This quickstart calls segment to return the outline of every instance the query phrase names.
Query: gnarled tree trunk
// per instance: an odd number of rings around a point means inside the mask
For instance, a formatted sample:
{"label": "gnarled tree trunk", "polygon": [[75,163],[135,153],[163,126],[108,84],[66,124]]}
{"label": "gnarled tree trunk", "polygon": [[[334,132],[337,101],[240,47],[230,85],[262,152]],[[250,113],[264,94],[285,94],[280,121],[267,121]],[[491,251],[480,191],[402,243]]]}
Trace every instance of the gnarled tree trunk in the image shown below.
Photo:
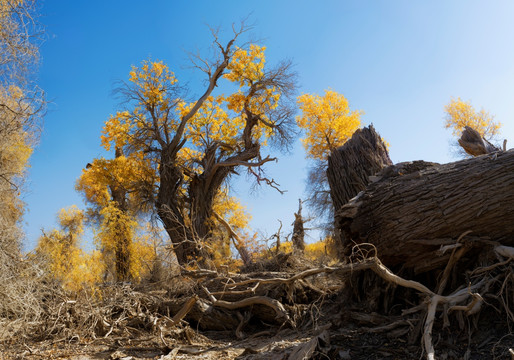
{"label": "gnarled tree trunk", "polygon": [[181,203],[180,191],[184,181],[184,177],[181,170],[175,161],[175,155],[173,151],[168,150],[161,153],[161,164],[159,169],[160,175],[160,184],[157,197],[156,207],[158,215],[163,223],[164,227],[170,238],[178,263],[185,266],[191,259],[195,259],[200,256],[199,248],[195,242],[190,230],[190,226],[187,226],[183,212],[186,204]]}

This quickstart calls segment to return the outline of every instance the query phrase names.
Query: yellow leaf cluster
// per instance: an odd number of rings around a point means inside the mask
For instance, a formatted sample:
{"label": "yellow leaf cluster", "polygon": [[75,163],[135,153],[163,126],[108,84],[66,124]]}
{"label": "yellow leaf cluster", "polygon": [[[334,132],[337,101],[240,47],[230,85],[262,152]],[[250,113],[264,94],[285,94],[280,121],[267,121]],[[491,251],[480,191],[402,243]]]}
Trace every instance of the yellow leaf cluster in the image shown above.
{"label": "yellow leaf cluster", "polygon": [[[187,135],[195,147],[204,150],[216,142],[222,143],[226,145],[228,151],[230,146],[235,146],[237,141],[238,133],[244,128],[244,123],[236,118],[231,119],[222,106],[225,100],[223,96],[213,97],[210,95],[199,110],[188,124]],[[187,112],[191,109],[194,103],[181,107],[182,113]]]}
{"label": "yellow leaf cluster", "polygon": [[95,295],[99,290],[97,286],[101,281],[104,271],[104,267],[100,261],[101,253],[96,250],[89,254],[78,248],[73,250],[70,256],[72,260],[72,265],[69,269],[64,279],[62,279],[64,288],[68,290],[76,293],[80,291],[86,290]]}
{"label": "yellow leaf cluster", "polygon": [[311,244],[306,244],[304,252],[305,257],[313,261],[337,260],[337,250],[333,238],[329,237]]}
{"label": "yellow leaf cluster", "polygon": [[143,61],[140,67],[133,66],[129,74],[128,97],[135,102],[132,111],[120,111],[105,123],[101,138],[102,146],[108,151],[113,144],[117,149],[129,144],[133,151],[142,151],[150,146],[155,139],[155,133],[167,132],[167,136],[176,129],[179,123],[174,111],[175,107],[180,111],[178,104],[180,100],[173,97],[177,94],[175,85],[178,81],[166,65],[162,62]]}
{"label": "yellow leaf cluster", "polygon": [[237,47],[233,54],[230,62],[227,67],[230,72],[224,75],[225,78],[233,82],[238,82],[242,88],[244,85],[249,86],[254,82],[259,80],[264,76],[265,54],[266,47],[262,47],[251,43],[249,50],[247,50]]}
{"label": "yellow leaf cluster", "polygon": [[452,99],[449,104],[445,106],[446,117],[445,128],[451,128],[453,136],[460,136],[465,127],[468,126],[474,129],[480,133],[483,138],[490,139],[497,135],[502,124],[494,121],[494,117],[484,110],[483,109],[477,112],[471,104],[458,98],[459,99]]}
{"label": "yellow leaf cluster", "polygon": [[[237,235],[241,241],[246,243],[240,245],[247,245],[245,239],[246,235],[244,232],[251,218],[250,214],[246,212],[246,207],[235,197],[229,195],[228,187],[219,190],[214,200],[213,209],[214,213],[226,221]],[[219,221],[215,215],[209,220],[216,225],[212,238],[209,245],[209,255],[213,265],[219,268],[221,266],[228,266],[232,271],[242,264],[241,260],[236,260],[233,256],[230,241],[230,234],[227,233],[227,229]]]}
{"label": "yellow leaf cluster", "polygon": [[132,121],[132,114],[127,111],[122,111],[124,112],[119,112],[115,115],[110,117],[108,121],[106,122],[102,131],[101,140],[102,145],[108,152],[110,149],[113,143],[117,148],[121,148],[129,142],[130,136],[130,131],[133,126]]}
{"label": "yellow leaf cluster", "polygon": [[4,227],[11,226],[17,223],[23,214],[23,202],[19,199],[20,193],[19,189],[24,177],[25,171],[29,165],[28,161],[33,151],[34,133],[30,128],[30,116],[28,115],[32,110],[30,104],[26,104],[24,100],[25,95],[23,91],[20,87],[12,85],[6,87],[0,86],[0,129],[0,192],[2,196],[0,203],[0,217],[3,221],[0,225],[0,232],[5,231]]}
{"label": "yellow leaf cluster", "polygon": [[307,136],[301,140],[309,158],[319,160],[327,159],[326,158],[331,150],[345,143],[361,125],[360,118],[362,111],[351,111],[347,100],[343,95],[331,90],[326,90],[324,96],[305,94],[298,97],[297,101],[302,113],[296,119],[299,127],[305,130]]}
{"label": "yellow leaf cluster", "polygon": [[100,254],[96,251],[88,254],[81,250],[79,246],[80,237],[83,231],[84,213],[75,206],[72,206],[61,210],[58,215],[60,230],[55,229],[47,234],[45,233],[39,238],[36,253],[46,258],[48,262],[48,268],[53,277],[61,282],[62,286],[67,290],[77,292],[86,289],[95,292],[97,283],[101,280],[101,276],[104,271],[102,265],[98,261]]}
{"label": "yellow leaf cluster", "polygon": [[[293,251],[293,245],[291,241],[287,241],[285,242],[281,242],[279,248],[279,252],[288,253],[292,253]],[[275,245],[271,247],[269,251],[273,254],[276,253],[277,249],[276,245]],[[266,257],[269,255],[266,251],[265,255]]]}
{"label": "yellow leaf cluster", "polygon": [[77,181],[76,189],[84,194],[86,200],[98,208],[106,207],[111,200],[111,195],[109,191],[111,187],[119,187],[125,189],[129,194],[129,201],[132,203],[141,203],[141,198],[147,195],[134,190],[143,190],[147,187],[153,188],[157,181],[157,175],[155,170],[151,165],[151,161],[142,157],[142,153],[134,153],[129,157],[119,156],[111,160],[101,158],[94,160],[89,168],[83,170],[81,175]]}
{"label": "yellow leaf cluster", "polygon": [[0,132],[3,137],[0,142],[0,170],[4,175],[7,174],[11,177],[21,175],[28,165],[28,160],[33,151],[33,147],[31,135],[25,128],[24,119],[19,119],[19,114],[29,111],[23,101],[24,94],[21,88],[11,85],[4,89],[0,86],[0,102],[3,106],[0,109]]}
{"label": "yellow leaf cluster", "polygon": [[133,83],[138,89],[138,91],[143,97],[147,106],[166,106],[167,101],[164,96],[167,90],[166,86],[167,84],[172,85],[178,81],[168,67],[162,61],[158,62],[144,61],[141,67],[133,66],[129,74],[129,81]]}
{"label": "yellow leaf cluster", "polygon": [[22,6],[25,2],[25,0],[1,0],[0,3],[0,18],[2,18],[7,17],[11,15],[10,12],[14,11],[16,8]]}
{"label": "yellow leaf cluster", "polygon": [[228,222],[234,231],[242,231],[247,229],[251,216],[247,211],[245,206],[235,197],[229,195],[228,187],[220,189],[215,199],[213,206],[213,211]]}
{"label": "yellow leaf cluster", "polygon": [[[254,130],[253,133],[253,140],[257,141],[260,140],[262,145],[265,146],[268,138],[273,135],[273,128],[274,122],[269,118],[267,114],[278,107],[279,102],[281,95],[276,87],[264,88],[251,94],[245,95],[240,89],[226,98],[227,102],[227,108],[239,115],[232,120],[244,124],[246,121],[247,112],[259,117],[261,120]],[[263,126],[264,122],[273,126]]]}
{"label": "yellow leaf cluster", "polygon": [[[83,232],[84,228],[83,223],[85,218],[82,210],[78,209],[78,206],[73,205],[66,209],[61,209],[58,215],[58,220],[60,225],[63,230],[70,234],[73,234],[73,238],[79,237]],[[76,242],[73,246],[77,246]]]}
{"label": "yellow leaf cluster", "polygon": [[114,253],[121,240],[119,239],[127,239],[132,240],[134,236],[137,223],[133,218],[118,208],[112,200],[99,212],[103,219],[100,227],[100,231],[98,232],[96,237],[100,244],[103,251]]}
{"label": "yellow leaf cluster", "polygon": [[156,257],[156,252],[154,244],[154,240],[147,234],[139,236],[136,236],[133,241],[130,248],[131,259],[130,272],[131,278],[136,281],[140,281],[143,277],[149,274],[155,261]]}

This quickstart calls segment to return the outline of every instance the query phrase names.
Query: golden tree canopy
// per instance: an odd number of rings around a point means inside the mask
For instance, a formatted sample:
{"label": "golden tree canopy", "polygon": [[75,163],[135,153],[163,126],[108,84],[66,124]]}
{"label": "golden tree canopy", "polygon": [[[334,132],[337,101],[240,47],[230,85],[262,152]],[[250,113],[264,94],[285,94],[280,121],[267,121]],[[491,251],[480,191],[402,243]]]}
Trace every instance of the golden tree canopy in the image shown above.
{"label": "golden tree canopy", "polygon": [[304,94],[298,97],[297,102],[302,114],[296,118],[298,126],[305,130],[306,136],[302,141],[304,147],[307,152],[307,156],[312,159],[321,160],[325,159],[331,150],[344,144],[361,125],[360,118],[362,112],[357,110],[350,110],[348,101],[343,95],[331,90],[326,90],[324,96],[309,94]]}
{"label": "golden tree canopy", "polygon": [[494,121],[494,116],[484,110],[476,111],[469,101],[466,102],[459,98],[455,99],[452,99],[449,104],[445,106],[446,117],[445,128],[452,129],[452,134],[455,136],[460,136],[465,127],[468,126],[474,129],[480,133],[482,137],[489,140],[498,135],[501,123]]}

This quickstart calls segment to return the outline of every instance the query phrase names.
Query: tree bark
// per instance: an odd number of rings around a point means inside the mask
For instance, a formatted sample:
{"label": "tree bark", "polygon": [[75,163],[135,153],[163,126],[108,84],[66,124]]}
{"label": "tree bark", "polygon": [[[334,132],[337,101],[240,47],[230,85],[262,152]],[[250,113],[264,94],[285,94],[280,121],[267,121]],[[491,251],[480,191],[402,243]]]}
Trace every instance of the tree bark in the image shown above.
{"label": "tree bark", "polygon": [[337,210],[336,215],[336,225],[342,234],[345,253],[349,255],[354,244],[371,243],[376,247],[377,255],[385,265],[391,267],[400,265],[404,268],[412,268],[416,274],[443,267],[447,263],[450,251],[443,255],[438,251],[442,245],[455,244],[461,235],[467,233],[466,242],[476,247],[487,246],[487,238],[505,245],[514,245],[514,176],[514,150],[486,155],[442,165],[422,162],[402,163],[384,169],[367,189]]}
{"label": "tree bark", "polygon": [[335,210],[340,208],[361,191],[365,189],[369,183],[369,177],[377,173],[385,167],[393,164],[388,155],[387,148],[383,141],[372,125],[362,129],[358,129],[348,141],[342,146],[332,151],[328,159],[327,179],[329,183],[331,196]]}
{"label": "tree bark", "polygon": [[184,215],[185,204],[181,203],[181,188],[184,182],[184,176],[180,168],[176,163],[176,154],[169,148],[161,151],[161,160],[159,169],[160,175],[160,185],[158,190],[156,206],[158,215],[162,222],[165,230],[168,234],[172,244],[177,260],[180,265],[185,265],[192,259],[196,259],[200,254],[199,249],[192,235],[190,226],[187,226]]}

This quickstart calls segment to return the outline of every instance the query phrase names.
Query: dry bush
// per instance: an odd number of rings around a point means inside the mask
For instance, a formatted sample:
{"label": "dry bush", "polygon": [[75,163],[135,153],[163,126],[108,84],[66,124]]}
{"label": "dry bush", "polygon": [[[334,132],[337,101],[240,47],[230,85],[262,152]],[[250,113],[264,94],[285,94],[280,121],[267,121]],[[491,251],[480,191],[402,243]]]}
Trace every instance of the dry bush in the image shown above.
{"label": "dry bush", "polygon": [[[59,296],[57,284],[48,281],[38,262],[33,260],[21,259],[18,252],[10,253],[3,248],[0,251],[0,322],[2,331],[0,333],[0,340],[12,337],[18,334],[26,335],[32,332],[51,310],[52,304]],[[0,246],[6,243],[0,242]],[[5,240],[6,236],[1,239]]]}

